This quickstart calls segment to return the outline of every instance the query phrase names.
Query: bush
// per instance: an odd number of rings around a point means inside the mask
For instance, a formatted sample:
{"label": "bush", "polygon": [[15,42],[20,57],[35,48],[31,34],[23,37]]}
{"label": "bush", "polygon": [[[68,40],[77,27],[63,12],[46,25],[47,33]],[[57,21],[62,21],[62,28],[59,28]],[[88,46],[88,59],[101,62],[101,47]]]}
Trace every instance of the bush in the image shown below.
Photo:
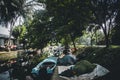
{"label": "bush", "polygon": [[47,54],[43,54],[39,56],[38,55],[34,56],[35,57],[31,60],[34,65],[38,64],[39,63],[46,58],[47,58],[48,55]]}
{"label": "bush", "polygon": [[87,55],[91,55],[94,51],[100,49],[97,47],[85,47],[78,49],[77,54],[77,56],[76,56],[78,60],[85,59],[87,57],[89,56]]}

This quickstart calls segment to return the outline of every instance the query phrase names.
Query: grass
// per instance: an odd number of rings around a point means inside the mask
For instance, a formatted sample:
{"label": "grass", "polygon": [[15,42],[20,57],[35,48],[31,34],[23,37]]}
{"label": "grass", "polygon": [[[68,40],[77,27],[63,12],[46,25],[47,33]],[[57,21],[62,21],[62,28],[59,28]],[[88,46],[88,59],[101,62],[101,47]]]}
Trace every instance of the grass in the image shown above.
{"label": "grass", "polygon": [[15,58],[17,58],[17,51],[11,51],[9,52],[0,52],[0,62],[2,62]]}
{"label": "grass", "polygon": [[120,48],[120,46],[118,45],[111,45],[110,48]]}
{"label": "grass", "polygon": [[108,64],[109,66],[113,64],[114,62],[118,61],[120,56],[119,51],[120,53],[120,47],[117,47],[113,46],[109,48],[94,47],[84,47],[79,49],[77,53],[77,58],[81,59],[80,60],[84,59],[94,63],[98,63],[102,65],[107,67]]}

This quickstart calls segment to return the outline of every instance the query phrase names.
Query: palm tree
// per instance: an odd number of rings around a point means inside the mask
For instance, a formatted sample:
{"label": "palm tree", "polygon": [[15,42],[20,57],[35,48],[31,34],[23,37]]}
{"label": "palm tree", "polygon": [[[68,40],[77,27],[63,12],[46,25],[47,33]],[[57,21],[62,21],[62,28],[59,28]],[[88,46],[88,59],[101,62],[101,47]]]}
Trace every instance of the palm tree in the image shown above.
{"label": "palm tree", "polygon": [[26,15],[26,14],[30,13],[34,10],[35,10],[34,6],[38,5],[41,6],[41,4],[40,3],[36,3],[38,2],[34,0],[1,0],[0,3],[0,23],[3,22],[9,22],[14,20],[12,19],[15,19],[19,17],[20,16],[21,16],[25,17]]}
{"label": "palm tree", "polygon": [[25,20],[27,20],[27,17],[33,14],[33,13],[36,9],[36,5],[38,7],[42,6],[42,4],[37,2],[38,1],[32,0],[1,0],[0,3],[0,23],[4,24],[7,25],[5,24],[10,24],[10,34],[8,42],[8,46],[9,45],[11,36],[12,35],[13,27],[16,21],[19,17],[21,17]]}

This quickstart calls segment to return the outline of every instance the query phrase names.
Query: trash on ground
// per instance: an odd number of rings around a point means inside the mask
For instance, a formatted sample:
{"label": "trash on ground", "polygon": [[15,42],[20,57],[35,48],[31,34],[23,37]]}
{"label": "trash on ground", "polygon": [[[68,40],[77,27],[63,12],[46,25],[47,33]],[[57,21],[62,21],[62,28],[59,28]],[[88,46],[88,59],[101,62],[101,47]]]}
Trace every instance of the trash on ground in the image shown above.
{"label": "trash on ground", "polygon": [[[75,75],[70,77],[62,76],[61,75],[59,76],[67,80],[91,80],[105,75],[110,72],[109,70],[105,68],[98,64],[95,64],[96,66],[92,72],[79,75],[80,76]],[[72,67],[70,66],[58,66],[58,74],[60,74],[65,71],[70,69]],[[72,66],[73,68],[73,65]]]}

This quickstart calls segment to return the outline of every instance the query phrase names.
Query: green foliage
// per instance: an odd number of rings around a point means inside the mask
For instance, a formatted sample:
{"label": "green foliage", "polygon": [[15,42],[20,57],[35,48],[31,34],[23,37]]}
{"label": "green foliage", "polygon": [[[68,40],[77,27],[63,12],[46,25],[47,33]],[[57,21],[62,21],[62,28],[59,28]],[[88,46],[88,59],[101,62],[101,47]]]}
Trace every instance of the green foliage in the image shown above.
{"label": "green foliage", "polygon": [[22,16],[25,20],[25,18],[28,19],[25,17],[31,17],[31,15],[35,10],[34,6],[35,7],[36,6],[40,6],[39,2],[38,4],[37,1],[33,0],[1,0],[0,3],[0,23],[4,23],[5,24],[11,22],[15,21],[14,22],[18,19],[18,17]]}
{"label": "green foliage", "polygon": [[94,47],[82,47],[78,49],[76,53],[78,55],[76,56],[79,60],[84,59],[89,55],[94,55],[92,53],[96,50],[100,48]]}
{"label": "green foliage", "polygon": [[90,62],[85,60],[80,60],[82,61],[77,62],[73,68],[73,69],[78,77],[80,75],[82,74],[92,72],[93,70],[96,66],[95,64],[91,64]]}
{"label": "green foliage", "polygon": [[[83,1],[73,0],[75,1],[71,0],[66,1],[56,0],[51,0],[53,1],[48,0],[42,1],[44,0],[39,0],[41,3],[41,1],[46,4],[47,13],[49,17],[52,17],[51,24],[50,28],[51,26],[53,27],[52,32],[55,32],[56,33],[56,37],[57,41],[59,41],[64,38],[64,39],[64,40],[68,40],[66,39],[65,38],[65,37],[72,36],[70,37],[73,43],[73,41],[74,41],[76,37],[78,37],[82,35],[82,31],[84,28],[84,26],[88,25],[88,23],[91,19],[90,20],[91,16],[91,12],[89,7],[90,5],[90,1],[88,0]],[[67,42],[68,42],[68,41],[64,41]]]}
{"label": "green foliage", "polygon": [[68,35],[67,35],[61,39],[61,44],[64,45],[65,45],[71,42],[70,36]]}
{"label": "green foliage", "polygon": [[35,57],[31,60],[34,65],[36,65],[48,57],[48,55],[46,54],[42,54],[41,56],[35,55],[37,56],[33,56]]}
{"label": "green foliage", "polygon": [[14,28],[12,34],[16,39],[16,40],[21,41],[24,39],[27,31],[26,26],[22,25],[23,26],[18,26]]}
{"label": "green foliage", "polygon": [[112,32],[112,29],[116,26],[114,25],[115,23],[115,19],[113,18],[116,18],[117,14],[116,14],[118,10],[117,5],[119,1],[120,0],[111,0],[113,1],[109,0],[92,0],[91,3],[91,7],[93,14],[95,18],[96,19],[92,22],[94,23],[100,26],[100,27],[103,31],[105,40],[106,47],[109,47],[110,43],[111,36]]}
{"label": "green foliage", "polygon": [[3,22],[7,22],[16,17],[17,16],[19,15],[16,15],[21,13],[21,10],[20,12],[22,5],[23,7],[24,1],[25,0],[2,0],[1,2],[0,0],[1,5],[0,3],[0,16],[1,20],[0,18],[0,23]]}
{"label": "green foliage", "polygon": [[44,14],[44,15],[41,13],[37,13],[37,15],[35,15],[35,16],[28,28],[29,28],[28,31],[27,38],[28,36],[29,41],[29,45],[32,47],[36,47],[41,49],[45,47],[50,40],[51,40],[53,35],[51,29],[49,25],[50,25],[50,20],[49,19],[51,18],[47,17],[48,16]]}

